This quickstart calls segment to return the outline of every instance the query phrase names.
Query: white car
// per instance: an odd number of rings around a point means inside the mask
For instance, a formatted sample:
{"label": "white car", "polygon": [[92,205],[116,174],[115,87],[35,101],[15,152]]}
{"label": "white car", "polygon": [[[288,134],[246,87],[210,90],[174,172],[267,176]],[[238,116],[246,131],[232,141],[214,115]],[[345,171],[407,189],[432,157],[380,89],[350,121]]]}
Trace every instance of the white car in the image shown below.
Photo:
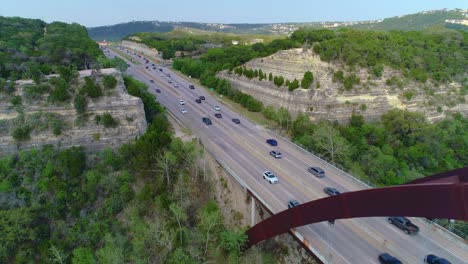
{"label": "white car", "polygon": [[181,99],[180,101],[179,99],[179,104],[181,105],[185,105],[185,101]]}
{"label": "white car", "polygon": [[216,111],[220,111],[220,107],[216,105],[212,107],[214,108],[213,109]]}
{"label": "white car", "polygon": [[180,111],[183,115],[184,114],[188,112],[187,111],[185,108],[181,108]]}
{"label": "white car", "polygon": [[179,87],[177,83],[174,83],[174,87],[177,88]]}
{"label": "white car", "polygon": [[278,179],[273,173],[269,171],[265,171],[264,173],[263,171],[263,178],[269,182],[271,184],[273,184],[278,183]]}

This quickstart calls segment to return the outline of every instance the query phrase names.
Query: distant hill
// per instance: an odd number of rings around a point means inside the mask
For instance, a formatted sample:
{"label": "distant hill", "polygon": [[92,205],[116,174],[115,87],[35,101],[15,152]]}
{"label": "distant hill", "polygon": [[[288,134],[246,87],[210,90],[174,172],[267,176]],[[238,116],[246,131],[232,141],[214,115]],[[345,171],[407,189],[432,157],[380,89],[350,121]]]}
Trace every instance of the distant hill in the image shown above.
{"label": "distant hill", "polygon": [[104,40],[111,41],[121,40],[127,36],[140,32],[165,33],[178,28],[190,28],[208,31],[231,33],[244,33],[267,34],[272,34],[267,30],[257,30],[261,27],[268,24],[218,24],[208,23],[186,22],[171,22],[149,21],[133,21],[126,23],[122,23],[114,25],[88,28],[89,36],[95,40],[100,41]]}
{"label": "distant hill", "polygon": [[438,26],[464,30],[468,30],[468,27],[460,24],[446,23],[446,20],[466,19],[468,11],[459,9],[454,10],[444,10],[428,11],[380,20],[347,22],[339,21],[296,23],[237,24],[208,23],[186,22],[137,21],[106,26],[88,28],[89,36],[93,39],[99,41],[105,40],[110,41],[120,40],[130,35],[140,32],[154,32],[165,33],[177,28],[190,28],[217,32],[241,34],[286,35],[290,35],[296,30],[301,27],[326,28],[355,27],[354,28],[381,30],[419,30],[431,27]]}
{"label": "distant hill", "polygon": [[[351,27],[363,29],[382,30],[420,30],[436,26],[442,26],[451,27],[451,23],[446,23],[446,20],[463,19],[467,19],[466,15],[468,12],[460,9],[454,10],[442,10],[426,11],[413,14],[389,18],[384,19],[381,21],[373,23],[364,23],[353,25]],[[461,25],[459,26],[455,26],[459,29],[467,29]]]}

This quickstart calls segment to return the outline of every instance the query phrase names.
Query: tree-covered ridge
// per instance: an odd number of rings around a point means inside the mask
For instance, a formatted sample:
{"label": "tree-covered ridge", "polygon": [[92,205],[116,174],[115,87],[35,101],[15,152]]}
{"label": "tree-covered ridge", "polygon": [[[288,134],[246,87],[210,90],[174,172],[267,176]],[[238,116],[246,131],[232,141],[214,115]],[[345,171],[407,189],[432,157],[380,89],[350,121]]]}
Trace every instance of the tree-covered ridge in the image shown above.
{"label": "tree-covered ridge", "polygon": [[436,26],[444,26],[446,20],[453,19],[465,19],[464,13],[460,10],[432,10],[434,11],[421,12],[402,16],[387,18],[383,19],[381,22],[373,23],[364,23],[356,25],[350,26],[351,27],[362,29],[383,30],[389,31],[392,30],[421,30],[429,28]]}
{"label": "tree-covered ridge", "polygon": [[365,67],[372,70],[381,68],[383,64],[401,71],[406,76],[424,83],[430,78],[436,81],[446,82],[453,81],[463,82],[466,77],[468,65],[468,32],[458,31],[398,31],[384,32],[348,29],[344,29],[336,31],[322,29],[321,30],[302,28],[292,34],[291,39],[302,44],[312,45],[315,52],[319,54],[321,59],[325,61],[338,61],[352,67],[357,66]]}
{"label": "tree-covered ridge", "polygon": [[[147,118],[151,123],[146,133],[133,143],[122,146],[118,151],[106,150],[94,155],[86,154],[83,148],[74,147],[66,150],[56,150],[49,146],[36,150],[21,152],[17,155],[0,159],[0,231],[0,262],[5,263],[190,263],[222,262],[237,263],[251,263],[250,255],[240,256],[240,250],[247,236],[242,232],[226,227],[219,207],[213,199],[212,183],[208,181],[200,161],[203,151],[193,142],[186,143],[172,138],[163,108],[156,102],[143,83],[127,77],[124,82],[131,93],[142,98],[147,112]],[[262,262],[265,258],[257,250],[254,258]]]}
{"label": "tree-covered ridge", "polygon": [[52,73],[56,73],[58,66],[69,66],[78,70],[91,68],[95,65],[98,56],[103,55],[97,44],[87,36],[86,28],[77,24],[68,24],[60,22],[55,22],[48,24],[40,20],[34,19],[12,18],[0,17],[0,78],[16,80],[21,78],[26,79],[31,78],[35,75],[47,75]]}

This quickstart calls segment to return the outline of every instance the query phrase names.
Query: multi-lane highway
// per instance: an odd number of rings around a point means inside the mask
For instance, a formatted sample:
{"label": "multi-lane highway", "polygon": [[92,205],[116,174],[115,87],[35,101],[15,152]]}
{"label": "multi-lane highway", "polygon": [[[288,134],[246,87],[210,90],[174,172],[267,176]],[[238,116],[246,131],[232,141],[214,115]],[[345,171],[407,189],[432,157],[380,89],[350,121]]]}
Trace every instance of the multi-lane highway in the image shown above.
{"label": "multi-lane highway", "polygon": [[[147,84],[150,91],[156,95],[158,101],[198,136],[212,153],[227,166],[264,201],[272,212],[276,213],[287,209],[287,201],[295,199],[302,203],[327,196],[322,190],[326,187],[333,187],[342,192],[359,190],[366,187],[337,169],[268,130],[240,116],[235,112],[223,105],[205,89],[196,85],[194,90],[189,88],[190,83],[165,67],[160,72],[158,64],[153,70],[152,61],[147,62],[130,52],[129,53],[139,64],[130,63],[127,73]],[[468,246],[466,241],[459,241],[447,234],[443,235],[433,226],[417,219],[411,219],[421,228],[418,235],[407,235],[403,231],[388,223],[386,218],[379,217],[336,221],[335,225],[330,225],[326,222],[308,225],[296,229],[310,244],[322,261],[329,263],[378,263],[377,257],[380,253],[387,252],[405,263],[422,263],[426,254],[434,254],[445,258],[453,263],[468,263]],[[261,175],[267,169],[278,175],[279,183],[271,185]],[[306,171],[309,166],[318,166],[325,170],[326,177],[318,178]],[[276,159],[268,154],[272,150],[279,150],[284,156],[280,159]],[[270,138],[275,138],[278,142],[278,147],[273,147],[264,142]],[[213,115],[219,112],[212,109],[216,105],[220,106],[222,118],[217,118]],[[202,117],[209,117],[213,124],[209,126],[202,122]],[[106,54],[111,57],[120,55],[109,48]],[[233,123],[231,118],[240,118],[240,124]],[[194,102],[200,96],[205,96],[201,103]],[[182,107],[186,109],[186,114],[179,111]],[[184,100],[185,105],[180,105],[179,100]],[[174,87],[174,83],[178,83],[178,87]],[[160,93],[156,93],[156,89],[160,89]]]}

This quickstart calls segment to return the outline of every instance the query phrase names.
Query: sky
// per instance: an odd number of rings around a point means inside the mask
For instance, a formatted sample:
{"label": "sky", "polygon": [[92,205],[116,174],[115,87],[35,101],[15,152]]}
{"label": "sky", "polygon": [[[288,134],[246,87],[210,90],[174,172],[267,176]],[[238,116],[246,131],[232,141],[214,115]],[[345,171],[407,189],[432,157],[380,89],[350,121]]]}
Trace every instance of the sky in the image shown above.
{"label": "sky", "polygon": [[109,25],[132,21],[181,21],[215,23],[270,23],[293,22],[344,21],[373,20],[431,10],[460,8],[468,10],[468,0],[462,0],[324,0],[228,0],[135,0],[131,1],[125,0],[3,0],[0,6],[0,16],[15,16],[41,19],[46,22],[61,21],[70,23],[75,22],[90,27]]}

